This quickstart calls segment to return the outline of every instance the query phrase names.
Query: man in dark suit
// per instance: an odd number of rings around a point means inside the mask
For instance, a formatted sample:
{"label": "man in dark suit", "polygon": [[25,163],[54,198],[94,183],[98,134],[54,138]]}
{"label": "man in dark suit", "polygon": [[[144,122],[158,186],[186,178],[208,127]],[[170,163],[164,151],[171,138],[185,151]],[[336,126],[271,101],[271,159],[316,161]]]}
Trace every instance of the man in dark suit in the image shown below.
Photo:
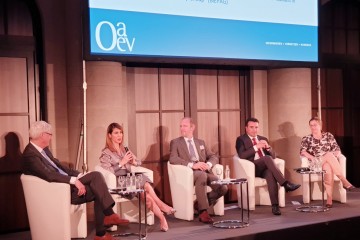
{"label": "man in dark suit", "polygon": [[[227,190],[227,186],[210,184],[213,181],[218,180],[218,177],[213,174],[211,170],[212,167],[219,162],[218,157],[207,148],[204,141],[193,137],[193,133],[195,129],[195,125],[191,118],[186,117],[181,120],[180,127],[182,137],[171,140],[170,145],[170,158],[169,160],[171,164],[183,165],[192,169],[194,174],[194,179],[195,191],[199,213],[199,221],[206,223],[212,223],[213,219],[209,215],[207,211],[209,207],[213,206],[220,197],[226,194]],[[207,186],[210,186],[213,190],[209,193],[207,193]]]}
{"label": "man in dark suit", "polygon": [[278,193],[278,187],[277,183],[285,187],[286,192],[293,191],[299,188],[300,185],[292,183],[286,180],[281,172],[274,163],[275,153],[269,144],[268,139],[265,137],[257,135],[259,127],[259,121],[255,118],[250,118],[246,120],[245,127],[246,133],[238,137],[236,141],[236,149],[239,157],[243,159],[247,159],[255,164],[255,176],[265,178],[267,182],[270,198],[272,205],[272,211],[274,215],[281,215],[281,212],[279,208]]}
{"label": "man in dark suit", "polygon": [[[84,174],[62,165],[58,159],[54,158],[48,147],[52,136],[52,129],[51,125],[44,121],[38,121],[31,124],[29,132],[30,138],[30,142],[26,147],[23,153],[22,160],[23,160],[24,174],[36,176],[49,182],[56,182],[70,184],[71,194],[71,203],[74,204],[83,204],[82,203],[94,201],[96,232],[95,240],[105,239],[106,240],[113,240],[114,238],[110,234],[106,233],[106,228],[113,225],[126,224],[130,221],[121,218],[116,214],[114,213],[112,208],[115,203],[109,192],[103,176],[98,172],[91,172]],[[68,201],[68,199],[64,199],[64,201]],[[48,239],[52,239],[50,235]]]}

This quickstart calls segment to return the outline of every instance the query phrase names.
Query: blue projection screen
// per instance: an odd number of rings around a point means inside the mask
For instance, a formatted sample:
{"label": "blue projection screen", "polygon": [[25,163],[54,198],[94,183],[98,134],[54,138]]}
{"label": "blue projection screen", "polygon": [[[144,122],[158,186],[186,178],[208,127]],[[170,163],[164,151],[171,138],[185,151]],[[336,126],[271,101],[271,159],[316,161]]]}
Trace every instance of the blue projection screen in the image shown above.
{"label": "blue projection screen", "polygon": [[89,18],[90,56],[139,57],[146,58],[163,57],[178,58],[229,59],[293,61],[302,62],[318,62],[318,2],[314,0],[89,0]]}

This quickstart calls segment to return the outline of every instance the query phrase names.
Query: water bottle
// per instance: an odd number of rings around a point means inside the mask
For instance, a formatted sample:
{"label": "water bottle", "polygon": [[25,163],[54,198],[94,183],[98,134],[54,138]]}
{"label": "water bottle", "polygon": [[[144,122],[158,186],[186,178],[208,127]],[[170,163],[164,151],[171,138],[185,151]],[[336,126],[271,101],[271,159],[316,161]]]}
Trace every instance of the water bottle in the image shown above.
{"label": "water bottle", "polygon": [[230,179],[230,170],[229,165],[226,165],[225,170],[225,179]]}

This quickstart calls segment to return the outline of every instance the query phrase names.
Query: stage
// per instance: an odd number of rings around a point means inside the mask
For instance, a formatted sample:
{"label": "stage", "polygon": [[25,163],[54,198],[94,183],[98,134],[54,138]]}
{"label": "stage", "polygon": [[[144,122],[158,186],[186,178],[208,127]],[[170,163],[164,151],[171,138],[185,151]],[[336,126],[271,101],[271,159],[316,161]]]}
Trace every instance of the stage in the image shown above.
{"label": "stage", "polygon": [[[167,217],[170,228],[168,232],[161,232],[158,221],[152,226],[148,226],[147,230],[148,234],[146,239],[153,240],[168,240],[229,239],[255,240],[265,239],[318,240],[341,239],[352,240],[359,239],[360,229],[360,192],[349,192],[347,203],[343,204],[336,202],[333,203],[333,208],[326,212],[310,213],[298,212],[293,202],[297,202],[302,203],[301,196],[289,197],[287,199],[285,208],[281,208],[282,216],[274,216],[271,212],[271,206],[256,206],[256,211],[250,211],[250,225],[244,228],[230,229],[226,229],[216,228],[199,222],[197,218],[190,222],[176,219],[172,216]],[[232,219],[240,219],[240,210],[235,203],[226,204],[225,215],[221,217],[215,216],[214,221]],[[0,239],[9,240],[31,240],[30,231],[28,231],[10,234],[0,235]],[[136,232],[138,228],[137,224],[133,223],[126,227],[120,227],[120,232]],[[88,227],[89,231],[87,239],[94,239],[95,232],[93,223],[89,222]],[[115,239],[139,239],[134,236],[128,236]],[[320,204],[322,201],[313,201],[312,204]]]}

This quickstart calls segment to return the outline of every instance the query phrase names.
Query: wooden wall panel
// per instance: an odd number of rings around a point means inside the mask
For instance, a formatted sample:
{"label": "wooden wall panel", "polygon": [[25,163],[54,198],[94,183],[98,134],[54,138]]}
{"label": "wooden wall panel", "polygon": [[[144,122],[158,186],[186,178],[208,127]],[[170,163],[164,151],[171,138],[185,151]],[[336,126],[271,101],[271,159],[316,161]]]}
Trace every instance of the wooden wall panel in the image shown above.
{"label": "wooden wall panel", "polygon": [[360,51],[360,45],[359,47],[360,41],[360,34],[358,30],[353,30],[355,31],[349,30],[347,34],[347,52],[350,54],[355,55],[359,55]]}
{"label": "wooden wall panel", "polygon": [[28,112],[28,104],[27,100],[29,97],[27,91],[27,69],[26,58],[14,58],[0,57],[0,95],[0,113],[24,113]]}
{"label": "wooden wall panel", "polygon": [[346,31],[343,29],[335,29],[334,32],[334,53],[341,54],[346,54]]}
{"label": "wooden wall panel", "polygon": [[[158,113],[138,113],[136,117],[136,125],[137,153],[137,157],[144,160],[152,162],[154,161],[158,162],[160,159],[160,153],[158,145],[156,138],[156,131],[159,125],[159,117]],[[153,150],[149,151],[152,146]]]}
{"label": "wooden wall panel", "polygon": [[328,69],[327,71],[326,78],[326,82],[324,87],[324,91],[323,91],[326,101],[324,104],[324,107],[335,108],[342,108],[343,106],[343,83],[342,70],[340,69]]}
{"label": "wooden wall panel", "polygon": [[7,21],[8,35],[23,36],[33,36],[33,24],[32,17],[30,13],[29,8],[25,2],[24,1],[16,0],[8,0],[7,3],[7,12],[8,10],[7,17]]}
{"label": "wooden wall panel", "polygon": [[219,154],[219,146],[218,125],[219,127],[218,118],[218,113],[216,112],[198,112],[196,125],[197,133],[198,138],[203,139],[205,142],[208,148],[212,151],[217,154]]}
{"label": "wooden wall panel", "polygon": [[[29,124],[29,120],[28,116],[0,116],[0,134],[1,132],[0,139],[0,157],[2,157],[7,153],[5,152],[6,146],[8,149],[12,149],[12,147],[19,147],[19,149],[13,149],[14,153],[18,150],[22,152],[27,144],[28,144],[29,138],[28,128]],[[12,141],[8,142],[6,141],[5,136],[12,131],[16,136],[16,141]],[[8,143],[9,145],[14,144],[15,143],[18,142],[19,146],[7,146]],[[13,152],[9,152],[10,154]]]}
{"label": "wooden wall panel", "polygon": [[238,109],[240,108],[239,87],[239,75],[238,71],[229,71],[221,70],[223,71],[219,71],[218,82],[219,80],[218,86],[219,84],[219,108],[222,109]]}
{"label": "wooden wall panel", "polygon": [[[129,87],[134,81],[134,87],[129,89],[135,93],[128,95],[136,101],[130,99],[129,102],[137,105],[130,109],[135,109],[133,114],[136,125],[130,122],[136,130],[136,136],[137,156],[144,160],[143,166],[154,170],[154,187],[160,198],[171,205],[171,196],[168,179],[167,166],[170,150],[170,141],[180,136],[180,120],[189,112],[196,123],[195,136],[205,141],[207,146],[220,157],[220,164],[229,164],[232,168],[232,157],[235,152],[235,141],[240,129],[240,80],[238,71],[230,70],[219,70],[199,69],[186,71],[182,69],[160,68],[128,68],[128,75]],[[226,200],[236,201],[236,189],[231,189]]]}
{"label": "wooden wall panel", "polygon": [[221,156],[228,157],[232,157],[236,152],[235,145],[236,139],[239,135],[240,131],[240,116],[239,112],[235,111],[233,112],[220,112],[219,132],[220,136],[220,150]]}
{"label": "wooden wall panel", "polygon": [[[181,136],[180,129],[180,122],[183,117],[184,117],[184,113],[182,112],[177,112],[173,113],[163,113],[162,116],[162,125],[164,130],[163,133],[163,148],[164,156],[168,157],[168,155],[170,151],[170,141],[180,136]],[[166,160],[168,159],[167,157]]]}
{"label": "wooden wall panel", "polygon": [[159,95],[158,74],[158,70],[155,68],[135,68],[134,76],[135,80],[135,90],[136,88],[135,97],[136,111],[143,110],[159,110]]}
{"label": "wooden wall panel", "polygon": [[184,84],[183,69],[173,69],[167,68],[165,69],[160,69],[160,73],[161,95],[161,106],[162,110],[184,110]]}
{"label": "wooden wall panel", "polygon": [[217,109],[217,75],[217,71],[215,70],[196,70],[194,75],[191,76],[191,81],[196,81],[196,85],[197,107],[199,109]]}

